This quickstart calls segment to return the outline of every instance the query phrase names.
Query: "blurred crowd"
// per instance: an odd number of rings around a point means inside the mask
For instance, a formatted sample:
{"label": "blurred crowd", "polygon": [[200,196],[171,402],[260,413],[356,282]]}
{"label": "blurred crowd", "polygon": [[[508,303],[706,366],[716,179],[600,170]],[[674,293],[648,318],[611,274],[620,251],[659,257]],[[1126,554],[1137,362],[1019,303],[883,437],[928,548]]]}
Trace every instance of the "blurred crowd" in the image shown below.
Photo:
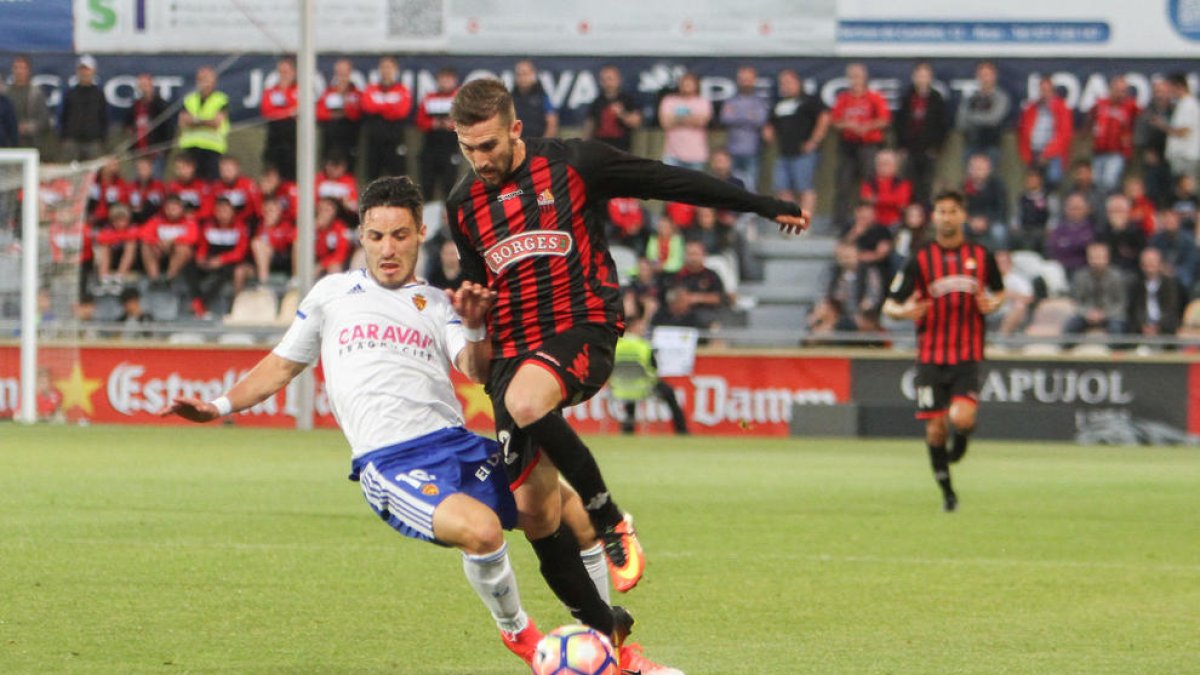
{"label": "blurred crowd", "polygon": [[[649,102],[625,86],[618,68],[605,65],[596,73],[600,89],[578,134],[630,151],[636,135],[661,130],[661,160],[799,203],[814,213],[821,204],[823,231],[839,239],[822,299],[809,315],[812,333],[880,330],[879,308],[891,276],[913,248],[931,239],[928,204],[937,189],[960,188],[968,198],[968,236],[997,252],[1009,282],[1010,300],[996,327],[1005,333],[1023,331],[1039,298],[1059,291],[1075,300],[1068,332],[1173,334],[1191,297],[1200,296],[1196,243],[1197,175],[1200,170],[1200,105],[1183,74],[1154,79],[1152,96],[1144,109],[1120,75],[1085,114],[1071,111],[1049,78],[1042,79],[1033,100],[1021,101],[999,85],[995,63],[980,62],[974,82],[954,109],[938,90],[932,65],[918,62],[895,110],[871,85],[865,64],[849,63],[845,87],[829,106],[808,87],[802,73],[788,69],[773,74],[773,88],[749,65],[737,71],[737,94],[716,104],[704,97],[699,77],[688,72]],[[51,133],[60,162],[108,158],[95,176],[83,219],[64,210],[52,233],[55,262],[82,264],[81,298],[104,294],[127,298],[151,288],[169,288],[200,319],[227,309],[228,299],[249,286],[286,289],[295,267],[297,84],[293,60],[281,57],[261,99],[262,169],[248,177],[230,148],[229,102],[212,67],[197,70],[194,89],[177,101],[162,100],[149,72],[138,78],[138,97],[122,120],[111,120],[94,59],[82,55],[54,120],[41,90],[31,85],[32,63],[25,57],[14,58],[8,83],[0,86],[0,147],[45,146]],[[400,63],[384,56],[366,87],[355,86],[350,60],[338,60],[317,103],[321,170],[316,182],[316,261],[320,274],[355,266],[357,187],[381,175],[413,173],[432,203],[445,197],[463,169],[448,112],[460,75],[448,67],[436,73],[437,88],[417,99],[400,80]],[[655,324],[712,328],[730,317],[734,303],[729,283],[755,275],[752,246],[758,225],[735,213],[617,198],[604,205],[608,233],[628,281],[626,310]],[[515,63],[512,91],[525,136],[554,137],[565,132],[533,62]],[[455,285],[461,276],[453,246],[441,230],[428,242],[424,271],[433,284]],[[832,176],[831,194],[818,196],[823,164]],[[963,150],[949,160],[963,170],[945,172],[949,147]],[[119,146],[109,145],[116,124],[124,129]],[[1019,181],[1001,169],[1020,164]],[[1015,135],[1017,156],[1004,141]]]}

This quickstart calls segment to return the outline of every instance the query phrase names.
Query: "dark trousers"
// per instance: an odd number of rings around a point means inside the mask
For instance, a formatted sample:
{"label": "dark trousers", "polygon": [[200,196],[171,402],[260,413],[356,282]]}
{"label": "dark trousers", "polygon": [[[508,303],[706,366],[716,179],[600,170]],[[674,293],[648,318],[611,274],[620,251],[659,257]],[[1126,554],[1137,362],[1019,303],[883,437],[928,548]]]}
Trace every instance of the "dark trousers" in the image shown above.
{"label": "dark trousers", "polygon": [[839,138],[835,193],[834,225],[841,231],[850,226],[852,209],[859,196],[862,182],[871,175],[875,155],[880,148],[880,144],[869,144],[848,142]]}
{"label": "dark trousers", "polygon": [[[676,398],[674,391],[670,386],[660,380],[656,384],[654,388],[654,395],[666,403],[671,412],[673,427],[676,433],[684,435],[688,431],[686,417]],[[622,431],[632,434],[636,425],[635,415],[636,401],[625,401],[625,417],[621,425]]]}
{"label": "dark trousers", "polygon": [[435,149],[423,149],[420,155],[419,168],[420,183],[425,201],[433,201],[438,194],[444,200],[448,195],[457,180],[458,172],[457,151],[448,152]]}
{"label": "dark trousers", "polygon": [[212,181],[219,179],[219,160],[222,154],[212,150],[193,147],[186,150],[189,155],[193,158],[196,166],[196,175],[203,180]]}

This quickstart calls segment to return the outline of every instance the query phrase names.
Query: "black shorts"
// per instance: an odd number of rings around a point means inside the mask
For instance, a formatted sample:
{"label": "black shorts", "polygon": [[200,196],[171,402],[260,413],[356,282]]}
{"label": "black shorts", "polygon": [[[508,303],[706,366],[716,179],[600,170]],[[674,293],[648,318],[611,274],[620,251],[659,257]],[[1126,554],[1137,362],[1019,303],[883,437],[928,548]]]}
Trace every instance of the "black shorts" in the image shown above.
{"label": "black shorts", "polygon": [[918,419],[929,419],[944,415],[952,402],[956,399],[965,399],[974,404],[978,402],[979,380],[979,368],[977,362],[965,362],[960,364],[948,365],[921,363],[917,365],[915,383]]}
{"label": "black shorts", "polygon": [[618,336],[614,329],[604,324],[583,324],[569,329],[548,339],[534,351],[514,357],[493,360],[486,389],[494,408],[497,438],[504,450],[505,464],[513,490],[519,486],[536,464],[538,451],[526,434],[517,428],[504,404],[506,391],[517,370],[527,362],[543,368],[556,378],[561,389],[563,404],[554,414],[561,414],[561,408],[576,405],[591,398],[604,386],[612,372],[615,346]]}

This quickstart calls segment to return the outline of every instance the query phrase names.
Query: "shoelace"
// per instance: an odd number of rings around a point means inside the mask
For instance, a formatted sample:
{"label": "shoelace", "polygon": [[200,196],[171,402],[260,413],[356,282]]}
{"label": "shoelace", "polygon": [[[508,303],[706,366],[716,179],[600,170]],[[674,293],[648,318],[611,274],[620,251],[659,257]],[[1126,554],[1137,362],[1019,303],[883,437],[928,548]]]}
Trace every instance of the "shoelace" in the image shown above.
{"label": "shoelace", "polygon": [[613,563],[619,567],[626,564],[625,550],[621,543],[622,535],[613,528],[608,528],[603,535],[604,543],[604,549],[606,554]]}

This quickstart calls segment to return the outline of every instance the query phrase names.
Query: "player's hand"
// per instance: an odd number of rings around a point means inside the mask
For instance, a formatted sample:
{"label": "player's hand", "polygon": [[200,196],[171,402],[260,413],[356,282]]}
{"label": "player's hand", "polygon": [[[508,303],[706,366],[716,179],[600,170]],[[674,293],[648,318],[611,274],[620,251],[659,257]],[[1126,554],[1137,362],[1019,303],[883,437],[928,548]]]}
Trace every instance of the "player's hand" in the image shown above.
{"label": "player's hand", "polygon": [[220,414],[214,405],[196,398],[188,397],[173,397],[170,405],[156,413],[161,417],[167,417],[173,414],[193,422],[202,423],[211,421],[219,418]]}
{"label": "player's hand", "polygon": [[447,289],[446,292],[454,310],[462,319],[465,325],[470,328],[476,328],[483,324],[487,314],[495,303],[496,296],[495,292],[483,285],[468,281],[464,281],[458,290]]}
{"label": "player's hand", "polygon": [[992,295],[984,291],[980,291],[976,296],[977,307],[982,314],[990,314],[998,309],[1002,303],[1002,299]]}
{"label": "player's hand", "polygon": [[810,225],[810,218],[808,213],[801,211],[801,214],[797,216],[784,214],[776,217],[774,220],[779,226],[780,232],[787,234],[800,234],[806,231]]}
{"label": "player's hand", "polygon": [[902,306],[902,312],[904,317],[915,321],[922,319],[929,309],[932,301],[919,299],[915,296],[911,296]]}

